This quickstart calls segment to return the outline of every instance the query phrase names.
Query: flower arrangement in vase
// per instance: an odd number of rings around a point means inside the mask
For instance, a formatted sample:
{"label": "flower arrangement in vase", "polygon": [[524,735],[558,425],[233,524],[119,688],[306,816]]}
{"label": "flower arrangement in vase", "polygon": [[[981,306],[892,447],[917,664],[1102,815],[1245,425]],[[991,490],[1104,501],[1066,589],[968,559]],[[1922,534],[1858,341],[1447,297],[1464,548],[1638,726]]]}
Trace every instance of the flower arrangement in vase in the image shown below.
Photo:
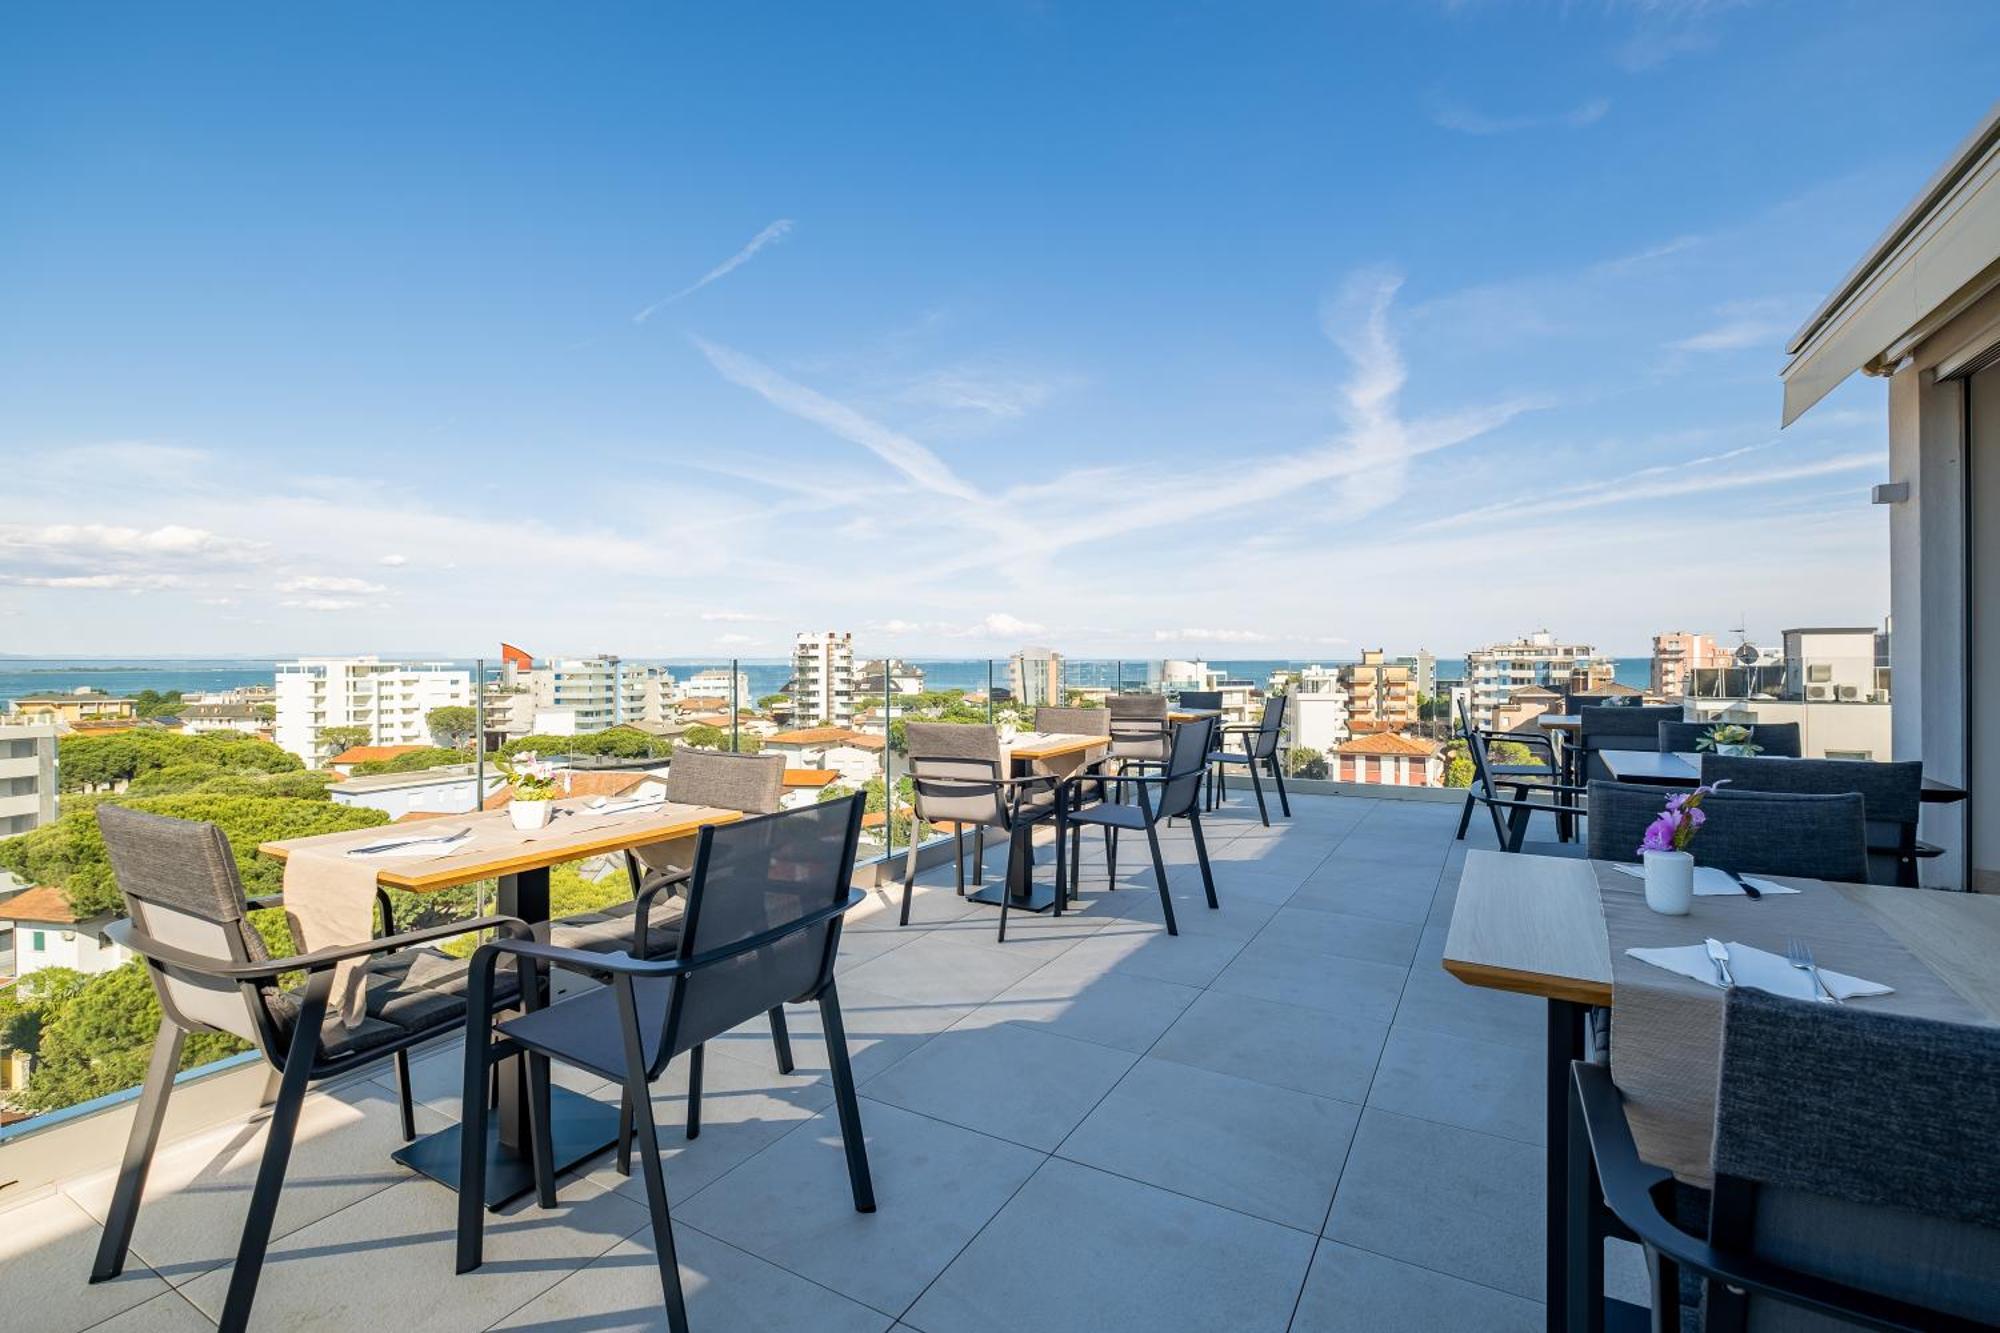
{"label": "flower arrangement in vase", "polygon": [[1753,743],[1753,733],[1750,727],[1737,724],[1718,724],[1697,739],[1697,749],[1728,756],[1753,756],[1761,753],[1762,747]]}
{"label": "flower arrangement in vase", "polygon": [[549,820],[553,801],[561,789],[554,764],[540,759],[534,753],[524,753],[511,763],[502,763],[501,767],[511,780],[513,793],[509,808],[511,822],[516,829],[528,831],[545,827]]}
{"label": "flower arrangement in vase", "polygon": [[1661,814],[1647,827],[1637,851],[1644,865],[1645,898],[1650,909],[1668,915],[1686,915],[1692,906],[1694,860],[1687,848],[1708,818],[1701,805],[1719,783],[1669,797]]}

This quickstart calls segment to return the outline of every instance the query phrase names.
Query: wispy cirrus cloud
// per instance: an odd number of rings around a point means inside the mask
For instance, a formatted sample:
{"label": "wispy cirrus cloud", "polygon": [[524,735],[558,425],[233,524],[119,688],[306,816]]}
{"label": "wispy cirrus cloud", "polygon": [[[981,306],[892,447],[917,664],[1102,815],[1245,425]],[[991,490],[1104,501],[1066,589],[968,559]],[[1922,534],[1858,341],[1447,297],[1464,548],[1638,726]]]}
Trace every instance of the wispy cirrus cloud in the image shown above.
{"label": "wispy cirrus cloud", "polygon": [[1585,129],[1603,120],[1612,107],[1608,98],[1595,97],[1568,108],[1546,113],[1496,114],[1479,110],[1461,101],[1440,96],[1432,99],[1429,109],[1431,122],[1443,129],[1476,136],[1491,136],[1546,129]]}
{"label": "wispy cirrus cloud", "polygon": [[769,224],[733,255],[706,273],[692,284],[656,301],[638,312],[632,317],[635,324],[643,324],[658,310],[675,303],[717,281],[748,262],[766,247],[782,239],[792,231],[795,225],[793,219],[780,219]]}
{"label": "wispy cirrus cloud", "polygon": [[278,591],[285,593],[312,593],[373,594],[387,591],[383,586],[356,577],[313,575],[300,575],[278,583]]}
{"label": "wispy cirrus cloud", "polygon": [[1766,345],[1774,356],[1780,351],[1782,340],[1796,325],[1796,311],[1803,306],[1799,299],[1786,297],[1730,302],[1716,308],[1718,322],[1703,330],[1668,343],[1669,350],[1681,352],[1739,351]]}

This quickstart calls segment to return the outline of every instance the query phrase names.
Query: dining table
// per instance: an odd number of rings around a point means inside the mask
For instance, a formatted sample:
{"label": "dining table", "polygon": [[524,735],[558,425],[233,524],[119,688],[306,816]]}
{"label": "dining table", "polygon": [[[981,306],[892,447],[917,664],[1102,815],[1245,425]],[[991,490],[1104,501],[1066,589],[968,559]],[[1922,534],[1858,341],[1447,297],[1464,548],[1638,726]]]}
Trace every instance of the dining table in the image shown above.
{"label": "dining table", "polygon": [[[1604,749],[1596,752],[1615,781],[1672,787],[1691,788],[1700,785],[1703,754],[1699,752],[1665,752],[1638,750]],[[1933,804],[1949,804],[1965,801],[1967,794],[1964,788],[1926,775],[1923,779],[1920,797],[1923,802]]]}
{"label": "dining table", "polygon": [[[640,848],[654,849],[679,864],[692,864],[693,844],[702,828],[742,819],[740,811],[663,802],[623,803],[607,812],[579,799],[554,801],[549,822],[537,830],[516,829],[508,809],[428,818],[387,829],[380,826],[263,843],[259,852],[285,862],[303,853],[349,855],[354,849],[389,842],[404,831],[418,839],[430,828],[465,829],[464,837],[436,850],[418,847],[371,856],[377,886],[423,895],[486,880],[497,880],[496,911],[527,923],[543,943],[549,940],[551,868],[559,864]],[[499,1061],[499,1113],[490,1119],[485,1202],[494,1209],[533,1190],[526,1072],[518,1056]],[[554,1161],[558,1173],[598,1153],[617,1141],[617,1108],[556,1086],[551,1090]],[[458,1124],[419,1138],[392,1154],[396,1160],[456,1190],[461,1159]]]}
{"label": "dining table", "polygon": [[[1047,776],[1059,781],[1072,776],[1107,755],[1112,741],[1108,734],[1025,732],[1001,739],[1002,770],[1013,777]],[[1041,885],[1034,881],[1033,825],[1025,822],[1013,827],[1006,874],[1001,882],[974,889],[967,893],[967,899],[999,907],[1004,894],[1008,909],[1040,913],[1055,909],[1058,897],[1055,884]]]}
{"label": "dining table", "polygon": [[[1546,1326],[1551,1332],[1643,1326],[1643,1312],[1604,1297],[1602,1240],[1575,1222],[1597,1196],[1588,1144],[1570,1134],[1568,1086],[1570,1062],[1588,1057],[1586,1014],[1596,1008],[1610,1011],[1609,1067],[1614,1081],[1648,1088],[1636,1053],[1621,1070],[1625,1050],[1645,1051],[1642,1037],[1659,1034],[1640,1022],[1664,1012],[1675,1016],[1667,1040],[1691,1047],[1674,1069],[1714,1069],[1719,1061],[1723,990],[1639,962],[1619,945],[1700,944],[1708,935],[1775,953],[1794,935],[1815,943],[1818,963],[1891,983],[1894,993],[1846,1001],[1963,1022],[2000,1025],[2000,897],[1773,876],[1761,899],[1734,892],[1696,897],[1689,916],[1663,917],[1645,908],[1642,881],[1615,863],[1474,849],[1466,857],[1442,955],[1442,967],[1465,984],[1535,997],[1545,1002]],[[1694,1141],[1675,1174],[1696,1173],[1712,1100],[1686,1099],[1656,1142]]]}

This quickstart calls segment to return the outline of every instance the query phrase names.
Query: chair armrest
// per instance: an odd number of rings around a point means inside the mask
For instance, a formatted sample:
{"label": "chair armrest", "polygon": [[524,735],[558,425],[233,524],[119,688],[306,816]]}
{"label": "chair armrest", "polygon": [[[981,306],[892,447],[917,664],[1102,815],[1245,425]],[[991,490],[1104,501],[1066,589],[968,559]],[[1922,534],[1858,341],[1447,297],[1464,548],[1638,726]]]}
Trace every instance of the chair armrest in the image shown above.
{"label": "chair armrest", "polygon": [[1654,1192],[1673,1179],[1670,1173],[1640,1158],[1609,1069],[1583,1061],[1571,1063],[1570,1099],[1587,1135],[1606,1207],[1648,1248],[1693,1271],[1734,1287],[1759,1293],[1841,1321],[1859,1318],[1864,1326],[1897,1330],[1948,1330],[1965,1333],[1992,1325],[1919,1308],[1871,1291],[1812,1276],[1738,1252],[1720,1250],[1674,1225],[1660,1209]]}
{"label": "chair armrest", "polygon": [[687,883],[692,879],[693,869],[680,869],[669,872],[654,872],[657,877],[649,884],[644,886],[634,895],[635,901],[643,905],[650,906],[660,893]]}
{"label": "chair armrest", "polygon": [[1489,797],[1473,791],[1473,798],[1480,803],[1491,808],[1524,809],[1532,811],[1574,815],[1580,817],[1588,817],[1588,808],[1578,805],[1568,805],[1557,802],[1543,802],[1530,800]]}
{"label": "chair armrest", "polygon": [[[377,903],[382,915],[384,935],[394,935],[396,931],[394,910],[386,889],[377,884],[374,891]],[[283,908],[283,892],[246,898],[246,910],[278,910]]]}
{"label": "chair armrest", "polygon": [[446,923],[389,936],[263,962],[234,963],[183,950],[153,939],[136,929],[128,917],[109,923],[104,933],[116,943],[153,960],[214,977],[245,982],[267,981],[288,972],[329,970],[337,964],[486,929],[501,929],[518,938],[532,935],[531,927],[516,917],[494,915]]}

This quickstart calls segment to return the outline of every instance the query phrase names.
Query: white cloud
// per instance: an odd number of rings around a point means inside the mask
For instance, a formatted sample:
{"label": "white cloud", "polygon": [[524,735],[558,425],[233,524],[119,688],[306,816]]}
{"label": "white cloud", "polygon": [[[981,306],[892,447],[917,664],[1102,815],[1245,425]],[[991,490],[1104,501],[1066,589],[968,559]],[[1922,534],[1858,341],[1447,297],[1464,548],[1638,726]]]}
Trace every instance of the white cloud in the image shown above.
{"label": "white cloud", "polygon": [[386,591],[384,586],[353,577],[310,575],[301,575],[282,582],[277,587],[280,592],[297,593],[371,594]]}
{"label": "white cloud", "polygon": [[717,636],[714,641],[718,646],[751,646],[763,642],[754,637],[746,634],[732,632]]}
{"label": "white cloud", "polygon": [[87,523],[49,525],[38,527],[0,525],[0,554],[12,551],[46,555],[100,555],[182,557],[218,557],[235,560],[247,559],[261,550],[261,544],[222,536],[207,530],[171,523],[150,529]]}
{"label": "white cloud", "polygon": [[1262,644],[1276,641],[1276,636],[1254,630],[1218,628],[1184,628],[1180,629],[1157,629],[1152,632],[1156,643],[1200,642],[1232,644]]}
{"label": "white cloud", "polygon": [[705,622],[736,623],[751,623],[772,621],[774,617],[767,615],[738,611],[705,611],[700,613],[699,618]]}
{"label": "white cloud", "polygon": [[792,219],[780,219],[768,225],[732,256],[711,270],[694,283],[648,306],[633,316],[633,323],[643,324],[658,310],[667,305],[675,303],[725,276],[747,262],[768,245],[780,240],[792,230],[795,224]]}
{"label": "white cloud", "polygon": [[1533,114],[1495,115],[1482,112],[1454,100],[1440,98],[1433,101],[1429,112],[1432,122],[1441,128],[1477,136],[1489,136],[1552,128],[1581,129],[1596,124],[1608,114],[1611,105],[1608,99],[1600,97],[1587,100],[1573,107],[1551,113]]}
{"label": "white cloud", "polygon": [[1007,613],[996,612],[988,614],[969,632],[999,637],[1011,637],[1044,633],[1047,628],[1043,625],[1028,621]]}
{"label": "white cloud", "polygon": [[280,605],[287,608],[318,612],[338,612],[356,609],[366,605],[362,600],[350,598],[328,597],[307,597],[303,598],[281,600]]}
{"label": "white cloud", "polygon": [[379,560],[380,565],[390,567],[400,567],[408,564],[407,556],[396,553],[382,555]]}
{"label": "white cloud", "polygon": [[897,395],[900,400],[940,410],[969,413],[998,420],[1015,420],[1045,405],[1059,388],[1055,381],[971,367],[959,367],[931,372],[910,383]]}
{"label": "white cloud", "polygon": [[147,590],[181,587],[186,580],[176,576],[162,575],[107,573],[76,575],[19,575],[0,573],[0,585],[54,589],[95,590]]}

